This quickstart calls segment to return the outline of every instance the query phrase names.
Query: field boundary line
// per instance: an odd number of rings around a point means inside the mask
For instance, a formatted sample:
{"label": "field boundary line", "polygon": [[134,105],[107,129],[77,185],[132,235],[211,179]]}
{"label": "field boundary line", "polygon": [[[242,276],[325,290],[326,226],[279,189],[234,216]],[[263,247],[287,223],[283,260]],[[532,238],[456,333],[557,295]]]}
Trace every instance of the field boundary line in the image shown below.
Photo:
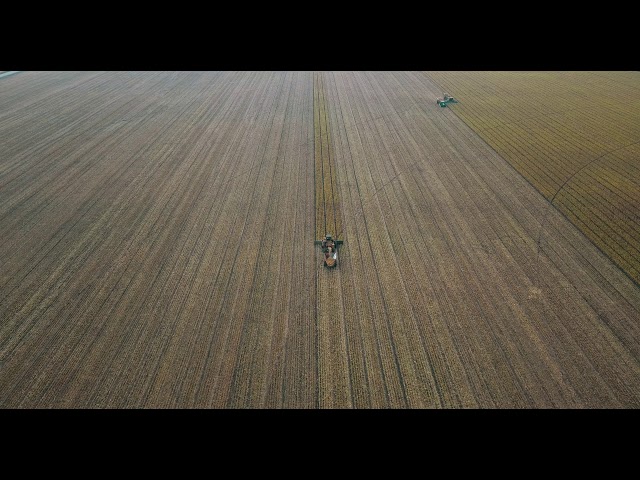
{"label": "field boundary line", "polygon": [[[640,143],[640,140],[608,151],[595,158],[575,171],[558,189],[550,201],[537,187],[510,162],[505,159],[480,133],[461,116],[457,114],[453,108],[451,108],[452,113],[473,131],[475,132],[480,139],[520,176],[533,187],[536,192],[568,221],[577,228],[583,236],[603,254],[606,258],[629,278],[636,286],[640,287],[640,283],[638,282],[617,263],[612,260],[611,256],[605,252],[590,238],[570,219],[559,209],[553,203],[556,196],[572,178],[585,168],[601,158],[607,155]],[[536,261],[537,264],[540,250],[541,250],[541,240],[547,218],[550,213],[550,209],[547,209],[540,224],[540,228],[538,238],[536,242],[538,246],[538,251]],[[442,90],[444,87],[427,73],[425,72],[427,79]],[[535,284],[539,286],[539,279],[537,279]]]}
{"label": "field boundary line", "polygon": [[[568,221],[575,225],[576,224],[572,221],[553,203],[556,197],[575,176],[599,160],[606,156],[634,145],[640,144],[640,140],[624,145],[608,151],[593,159],[578,169],[568,178],[561,185],[550,200],[548,200],[550,206],[554,207],[556,211],[560,212]],[[536,264],[538,263],[538,259],[541,249],[541,243],[547,219],[550,212],[548,207],[541,222],[538,237],[536,241],[537,247]],[[613,263],[635,284],[640,287],[640,284],[625,270],[620,267],[617,263],[612,260],[611,256],[606,253],[590,238],[583,233],[595,247]]]}

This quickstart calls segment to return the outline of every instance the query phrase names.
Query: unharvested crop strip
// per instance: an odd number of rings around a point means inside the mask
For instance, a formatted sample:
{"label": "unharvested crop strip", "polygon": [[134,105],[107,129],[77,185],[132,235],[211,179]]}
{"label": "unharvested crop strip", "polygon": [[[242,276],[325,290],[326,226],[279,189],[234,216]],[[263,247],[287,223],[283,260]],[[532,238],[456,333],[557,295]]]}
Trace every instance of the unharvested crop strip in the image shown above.
{"label": "unharvested crop strip", "polygon": [[314,129],[315,151],[315,185],[316,217],[316,239],[321,240],[326,233],[332,233],[336,239],[342,232],[339,210],[339,201],[335,166],[332,154],[333,150],[330,137],[323,79],[321,73],[314,73]]}

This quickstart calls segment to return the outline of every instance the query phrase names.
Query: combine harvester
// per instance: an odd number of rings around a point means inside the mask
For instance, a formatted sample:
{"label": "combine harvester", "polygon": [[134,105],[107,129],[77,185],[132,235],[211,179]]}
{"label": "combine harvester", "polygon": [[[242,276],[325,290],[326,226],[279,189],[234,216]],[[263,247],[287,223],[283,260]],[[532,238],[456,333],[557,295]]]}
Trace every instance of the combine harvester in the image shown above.
{"label": "combine harvester", "polygon": [[323,265],[328,268],[333,268],[337,266],[337,246],[344,242],[340,240],[333,239],[331,234],[326,234],[324,239],[320,241],[313,242],[317,245],[321,245],[324,253]]}
{"label": "combine harvester", "polygon": [[440,107],[444,108],[450,103],[457,103],[459,102],[453,98],[455,97],[453,97],[447,93],[444,94],[444,99],[436,98],[436,102]]}

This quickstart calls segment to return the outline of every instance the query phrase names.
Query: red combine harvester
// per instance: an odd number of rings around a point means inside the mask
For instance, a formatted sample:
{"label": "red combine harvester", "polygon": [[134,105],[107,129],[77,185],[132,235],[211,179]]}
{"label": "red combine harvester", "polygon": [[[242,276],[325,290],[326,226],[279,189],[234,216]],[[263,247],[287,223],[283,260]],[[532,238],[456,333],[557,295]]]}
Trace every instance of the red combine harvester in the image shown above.
{"label": "red combine harvester", "polygon": [[324,267],[333,268],[337,266],[337,245],[344,243],[342,240],[334,240],[330,234],[326,234],[324,239],[321,241],[316,241],[315,244],[321,244],[324,255],[323,262]]}

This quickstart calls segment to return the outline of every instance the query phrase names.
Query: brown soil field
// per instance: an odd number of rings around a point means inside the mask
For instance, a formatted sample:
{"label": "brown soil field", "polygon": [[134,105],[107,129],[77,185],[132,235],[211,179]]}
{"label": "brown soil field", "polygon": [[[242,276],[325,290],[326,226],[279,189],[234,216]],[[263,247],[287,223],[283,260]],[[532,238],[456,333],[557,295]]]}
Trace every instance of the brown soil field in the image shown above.
{"label": "brown soil field", "polygon": [[640,120],[640,72],[430,72],[427,77],[462,100],[451,108],[488,143],[638,284],[640,284]]}
{"label": "brown soil field", "polygon": [[[283,408],[640,407],[640,288],[501,156],[451,110],[434,104],[442,88],[420,72],[221,72],[23,72],[0,81],[0,408],[121,408],[144,407]],[[317,163],[329,167],[333,215],[343,226],[339,268],[323,270],[317,245]],[[544,220],[544,243],[536,242]]]}

